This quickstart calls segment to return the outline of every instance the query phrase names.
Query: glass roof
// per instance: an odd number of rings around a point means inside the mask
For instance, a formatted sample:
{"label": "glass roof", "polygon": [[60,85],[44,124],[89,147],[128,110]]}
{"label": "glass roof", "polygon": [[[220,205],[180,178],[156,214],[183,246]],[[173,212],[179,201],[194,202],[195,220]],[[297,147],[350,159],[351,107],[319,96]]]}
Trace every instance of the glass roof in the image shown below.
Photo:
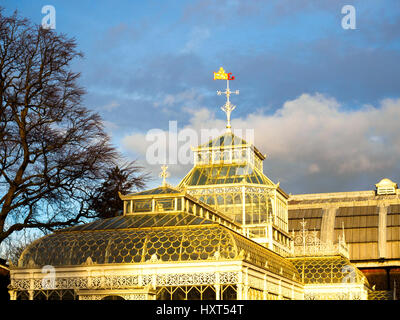
{"label": "glass roof", "polygon": [[180,193],[180,191],[170,187],[166,186],[161,186],[163,187],[159,187],[152,189],[136,193],[130,194],[133,195],[146,195],[167,194],[176,193]]}
{"label": "glass roof", "polygon": [[47,265],[60,266],[83,265],[89,257],[96,264],[116,263],[142,263],[154,258],[161,262],[231,259],[245,260],[263,268],[267,267],[271,272],[279,273],[291,279],[300,279],[296,268],[289,262],[277,254],[218,223],[189,214],[177,213],[162,214],[146,214],[116,217],[58,231],[35,241],[25,249],[19,260],[18,267],[25,267],[40,266]]}
{"label": "glass roof", "polygon": [[115,263],[139,263],[149,261],[155,253],[158,260],[165,261],[207,260],[212,258],[217,250],[221,258],[228,259],[233,259],[237,255],[235,243],[226,228],[215,225],[212,226],[198,226],[182,228],[171,227],[169,228],[145,229],[105,230],[93,232],[58,232],[45,237],[28,247],[21,257],[19,263],[20,268],[28,265],[31,258],[37,266],[48,265],[59,266],[84,264],[89,256],[94,263],[100,264]]}
{"label": "glass roof", "polygon": [[243,145],[247,145],[246,141],[236,136],[232,133],[226,133],[216,138],[211,140],[205,144],[199,146],[198,148],[222,147],[236,146]]}
{"label": "glass roof", "polygon": [[308,284],[321,283],[319,284],[343,283],[347,280],[352,281],[355,283],[369,283],[363,273],[350,262],[347,258],[340,256],[330,256],[328,257],[313,257],[289,258],[289,259],[299,272],[303,283]]}
{"label": "glass roof", "polygon": [[126,215],[103,220],[101,219],[88,224],[78,225],[64,230],[67,231],[105,230],[114,229],[137,228],[154,227],[177,226],[199,225],[212,224],[213,222],[207,219],[183,213],[160,213],[156,214],[142,214]]}
{"label": "glass roof", "polygon": [[260,172],[255,168],[254,168],[249,165],[213,165],[211,166],[200,166],[194,167],[185,179],[184,185],[189,186],[209,185],[224,184],[241,183],[244,178],[247,183],[256,184],[264,184],[271,185],[271,182]]}

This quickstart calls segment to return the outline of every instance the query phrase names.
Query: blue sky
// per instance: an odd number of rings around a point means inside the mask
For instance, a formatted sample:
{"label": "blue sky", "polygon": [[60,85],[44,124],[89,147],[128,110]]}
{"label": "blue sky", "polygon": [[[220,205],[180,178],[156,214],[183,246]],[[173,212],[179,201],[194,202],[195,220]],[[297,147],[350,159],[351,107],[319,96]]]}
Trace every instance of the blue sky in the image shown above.
{"label": "blue sky", "polygon": [[[21,15],[40,25],[43,15],[40,11],[44,5],[53,5],[56,10],[56,30],[75,38],[85,58],[74,63],[73,68],[82,73],[81,84],[88,92],[84,101],[87,107],[100,113],[115,145],[130,159],[137,159],[145,165],[146,133],[153,128],[168,130],[169,120],[176,120],[179,128],[223,127],[225,115],[219,110],[224,101],[214,93],[224,87],[224,83],[212,80],[213,72],[222,66],[236,77],[230,87],[240,90],[240,95],[231,98],[237,107],[232,116],[234,125],[255,129],[255,142],[258,148],[269,156],[264,165],[264,172],[289,193],[323,192],[371,189],[381,178],[386,177],[400,183],[399,161],[400,155],[398,120],[400,105],[400,2],[396,0],[338,1],[334,0],[224,1],[201,0],[197,1],[120,1],[90,0],[71,1],[53,0],[47,1],[7,0],[1,2],[8,14],[17,9]],[[352,4],[356,10],[356,30],[346,30],[341,27],[342,6]],[[169,165],[172,175],[169,182],[176,184],[191,166]],[[157,167],[147,166],[157,177]],[[156,178],[149,186],[160,183]]]}

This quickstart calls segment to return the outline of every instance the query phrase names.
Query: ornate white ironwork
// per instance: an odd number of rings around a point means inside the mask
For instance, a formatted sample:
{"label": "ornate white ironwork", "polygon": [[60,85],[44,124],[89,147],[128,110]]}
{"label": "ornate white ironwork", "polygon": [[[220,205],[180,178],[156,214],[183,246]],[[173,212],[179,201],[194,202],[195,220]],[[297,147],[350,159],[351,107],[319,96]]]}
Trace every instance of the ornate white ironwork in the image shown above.
{"label": "ornate white ironwork", "polygon": [[173,274],[157,275],[156,279],[157,286],[169,286],[190,285],[200,285],[215,284],[215,273],[190,273],[188,274]]}
{"label": "ornate white ironwork", "polygon": [[106,277],[105,278],[105,288],[127,288],[134,287],[138,285],[138,276],[108,276]]}
{"label": "ornate white ironwork", "polygon": [[[191,189],[187,189],[187,193],[192,196],[207,195],[219,193],[237,193],[242,192],[242,187],[237,186],[239,187],[210,187]],[[274,194],[274,188],[268,187],[253,187],[245,186],[247,192],[263,194],[272,197]]]}
{"label": "ornate white ironwork", "polygon": [[362,300],[363,298],[361,294],[360,293],[350,292],[342,292],[332,293],[334,292],[326,293],[310,292],[304,294],[304,299],[307,300]]}
{"label": "ornate white ironwork", "polygon": [[340,236],[338,241],[335,245],[330,241],[323,242],[317,237],[318,232],[314,230],[315,231],[310,231],[306,229],[307,222],[305,222],[303,217],[303,222],[300,222],[302,229],[295,234],[292,230],[293,244],[294,242],[293,255],[296,256],[328,256],[332,255],[339,254],[349,259],[349,250],[344,237],[344,231],[342,236]]}
{"label": "ornate white ironwork", "polygon": [[220,283],[225,284],[234,284],[238,282],[238,272],[223,272],[219,274],[219,277]]}
{"label": "ornate white ironwork", "polygon": [[[117,296],[119,296],[123,298],[125,300],[146,300],[148,299],[148,295],[145,293],[118,293]],[[81,295],[79,296],[79,300],[101,300],[106,297],[111,295],[109,294],[93,294],[91,295]]]}
{"label": "ornate white ironwork", "polygon": [[79,300],[101,300],[107,295],[80,295],[79,298]]}
{"label": "ornate white ironwork", "polygon": [[233,91],[230,90],[229,85],[229,81],[227,78],[227,87],[225,91],[217,91],[217,94],[220,95],[225,94],[227,99],[225,103],[221,108],[226,114],[227,118],[227,125],[226,127],[228,132],[232,131],[231,130],[231,126],[230,121],[231,112],[237,107],[231,103],[230,100],[230,96],[231,94],[235,94],[237,95],[239,94],[239,90]]}
{"label": "ornate white ironwork", "polygon": [[[55,283],[55,289],[117,289],[132,288],[140,286],[153,285],[153,275],[144,275],[140,284],[138,275],[131,275],[127,276],[117,275],[119,276],[91,277],[82,277],[56,278]],[[155,281],[155,286],[168,286],[191,285],[201,285],[214,284],[216,281],[216,277],[215,273],[184,273],[182,274],[169,274],[157,275],[154,277]],[[42,287],[41,279],[33,279],[33,287],[32,289],[30,280],[24,279],[15,279],[12,284],[12,288],[18,290],[39,290],[48,289]],[[238,280],[238,272],[221,272],[219,275],[219,282],[222,284],[235,284]]]}

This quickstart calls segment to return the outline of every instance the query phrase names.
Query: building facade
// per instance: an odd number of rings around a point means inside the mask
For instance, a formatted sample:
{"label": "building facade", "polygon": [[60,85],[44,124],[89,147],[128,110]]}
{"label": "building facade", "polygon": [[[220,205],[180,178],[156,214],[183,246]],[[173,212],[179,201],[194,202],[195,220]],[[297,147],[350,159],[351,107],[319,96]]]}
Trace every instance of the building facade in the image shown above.
{"label": "building facade", "polygon": [[176,187],[166,184],[166,166],[162,171],[163,183],[158,188],[120,196],[123,201],[123,215],[61,230],[37,240],[25,249],[20,258],[17,266],[10,265],[11,282],[9,289],[11,299],[50,300],[70,299],[89,300],[111,299],[218,300],[255,299],[259,300],[350,299],[388,298],[391,288],[377,283],[377,289],[370,285],[383,274],[390,279],[397,277],[399,262],[399,192],[396,185],[387,180],[380,181],[375,192],[365,192],[290,196],[263,173],[263,162],[266,157],[253,145],[232,133],[230,125],[230,113],[235,108],[230,101],[229,78],[221,68],[217,77],[227,80],[226,103],[222,108],[227,115],[226,133],[194,149],[194,166]]}
{"label": "building facade", "polygon": [[[256,148],[228,132],[195,150],[195,157],[201,158],[176,188],[169,185],[164,180],[162,186],[142,192],[120,196],[124,204],[124,215],[77,226],[58,231],[35,241],[22,253],[17,266],[10,266],[11,278],[10,293],[11,299],[69,299],[94,300],[118,298],[125,299],[202,299],[207,300],[218,299],[367,299],[372,290],[367,278],[350,259],[345,230],[341,229],[328,239],[316,226],[324,225],[309,218],[318,216],[312,208],[310,217],[303,211],[296,215],[293,197],[289,197],[282,189],[263,174],[261,164],[252,160],[255,156],[263,160]],[[217,140],[221,145],[220,149],[216,148]]]}
{"label": "building facade", "polygon": [[371,297],[390,299],[398,296],[400,280],[400,191],[395,183],[388,179],[383,179],[375,185],[375,190],[365,191],[294,195],[289,198],[289,228],[296,234],[302,231],[301,222],[306,221],[309,227],[315,231],[322,241],[334,242],[342,233],[349,248],[349,258],[354,265],[366,275],[370,284],[375,290],[371,293]]}

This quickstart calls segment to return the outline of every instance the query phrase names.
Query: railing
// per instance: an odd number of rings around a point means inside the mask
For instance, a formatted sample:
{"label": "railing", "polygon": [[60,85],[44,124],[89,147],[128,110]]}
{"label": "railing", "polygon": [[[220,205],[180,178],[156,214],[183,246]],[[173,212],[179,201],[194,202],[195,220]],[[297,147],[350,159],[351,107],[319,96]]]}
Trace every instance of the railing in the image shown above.
{"label": "railing", "polygon": [[293,251],[293,256],[330,256],[339,254],[349,259],[349,251],[348,247],[344,241],[340,240],[335,244],[328,242],[324,243],[319,241],[318,243],[309,244],[303,245],[298,245],[294,246]]}

